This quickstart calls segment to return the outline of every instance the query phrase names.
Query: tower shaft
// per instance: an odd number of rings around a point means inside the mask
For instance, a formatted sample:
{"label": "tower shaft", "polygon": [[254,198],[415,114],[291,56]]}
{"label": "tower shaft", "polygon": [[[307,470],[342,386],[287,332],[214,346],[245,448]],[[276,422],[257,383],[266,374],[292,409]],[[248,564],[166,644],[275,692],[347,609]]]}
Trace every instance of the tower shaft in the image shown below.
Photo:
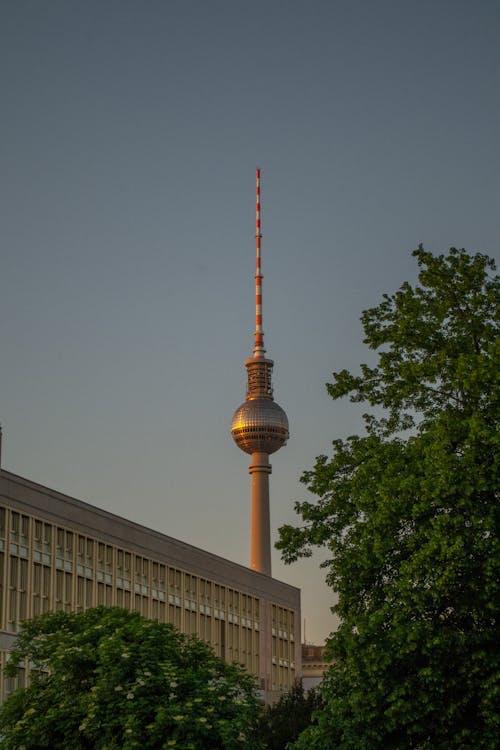
{"label": "tower shaft", "polygon": [[250,568],[271,577],[271,548],[270,523],[269,476],[272,470],[269,460],[268,454],[256,452],[252,454],[252,458],[249,468],[249,472],[251,476],[251,531],[250,554]]}

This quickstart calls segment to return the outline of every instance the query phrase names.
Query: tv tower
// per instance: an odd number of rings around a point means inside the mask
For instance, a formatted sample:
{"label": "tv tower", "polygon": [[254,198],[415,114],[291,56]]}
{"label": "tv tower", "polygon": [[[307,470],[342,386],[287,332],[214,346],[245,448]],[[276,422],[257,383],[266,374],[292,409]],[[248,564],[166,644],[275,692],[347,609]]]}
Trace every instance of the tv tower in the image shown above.
{"label": "tv tower", "polygon": [[272,470],[269,460],[269,455],[275,452],[287,442],[289,435],[288,419],[283,409],[273,400],[272,377],[273,360],[266,358],[263,337],[262,316],[261,228],[260,205],[260,169],[256,169],[256,269],[255,278],[256,312],[255,344],[252,357],[246,360],[245,365],[247,372],[247,387],[246,400],[235,412],[232,419],[231,432],[233,438],[240,449],[252,456],[249,471],[251,478],[251,535],[250,568],[271,577],[271,554],[269,488],[269,476]]}

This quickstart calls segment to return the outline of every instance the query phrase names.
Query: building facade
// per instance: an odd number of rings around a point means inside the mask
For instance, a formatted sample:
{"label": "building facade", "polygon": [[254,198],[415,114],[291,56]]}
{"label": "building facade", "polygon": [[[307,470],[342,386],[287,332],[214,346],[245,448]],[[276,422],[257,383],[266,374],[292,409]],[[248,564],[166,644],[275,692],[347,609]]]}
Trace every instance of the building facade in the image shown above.
{"label": "building facade", "polygon": [[304,690],[308,691],[314,687],[318,687],[321,683],[324,675],[332,663],[325,661],[325,646],[308,644],[304,643],[302,646],[302,682]]}
{"label": "building facade", "polygon": [[[124,607],[161,622],[171,623],[186,634],[195,634],[210,645],[225,661],[241,663],[256,678],[266,700],[272,700],[292,685],[301,672],[300,629],[300,590],[250,569],[102,510],[96,507],[0,469],[0,660],[3,668],[22,620],[53,610],[76,612],[99,605]],[[27,681],[29,665],[25,665],[16,679],[0,680],[0,700]]]}

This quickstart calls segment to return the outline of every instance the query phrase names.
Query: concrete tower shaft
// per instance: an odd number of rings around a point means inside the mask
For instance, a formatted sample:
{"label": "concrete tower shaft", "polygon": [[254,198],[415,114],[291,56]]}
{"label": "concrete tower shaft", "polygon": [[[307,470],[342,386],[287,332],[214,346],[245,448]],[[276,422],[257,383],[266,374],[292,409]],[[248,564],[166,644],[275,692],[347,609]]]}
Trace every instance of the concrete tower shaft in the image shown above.
{"label": "concrete tower shaft", "polygon": [[250,568],[271,576],[271,567],[270,515],[269,498],[269,476],[272,470],[268,457],[287,442],[289,435],[288,420],[285,411],[273,400],[272,377],[273,361],[265,357],[264,338],[262,323],[261,221],[260,214],[260,170],[256,169],[256,267],[255,280],[256,314],[255,342],[252,357],[245,362],[247,373],[247,389],[245,402],[238,407],[233,416],[231,430],[233,438],[240,449],[252,456],[249,472],[252,478],[252,506]]}

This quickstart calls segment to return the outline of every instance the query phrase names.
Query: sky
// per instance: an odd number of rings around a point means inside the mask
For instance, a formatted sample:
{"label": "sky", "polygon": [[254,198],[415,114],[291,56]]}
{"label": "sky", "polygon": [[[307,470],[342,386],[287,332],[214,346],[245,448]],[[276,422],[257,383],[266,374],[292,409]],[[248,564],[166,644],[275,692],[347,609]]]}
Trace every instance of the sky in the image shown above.
{"label": "sky", "polygon": [[[250,481],[247,456],[234,445],[229,432],[232,413],[245,398],[245,361],[254,346],[255,167],[262,169],[262,243],[264,332],[267,353],[274,361],[274,397],[288,414],[291,435],[288,445],[272,456],[271,505],[273,540],[281,524],[298,522],[293,502],[309,498],[300,478],[320,454],[330,454],[332,440],[362,431],[361,410],[347,401],[332,402],[324,389],[334,370],[353,369],[373,357],[364,344],[359,314],[418,273],[411,252],[420,243],[437,254],[455,246],[496,256],[499,244],[500,110],[500,6],[496,0],[454,1],[362,0],[210,0],[3,0],[0,6],[0,417],[3,427],[3,468],[245,565],[249,563]],[[323,553],[286,567],[273,549],[273,576],[301,588],[306,641],[320,643],[335,627],[332,592],[324,585]]]}

